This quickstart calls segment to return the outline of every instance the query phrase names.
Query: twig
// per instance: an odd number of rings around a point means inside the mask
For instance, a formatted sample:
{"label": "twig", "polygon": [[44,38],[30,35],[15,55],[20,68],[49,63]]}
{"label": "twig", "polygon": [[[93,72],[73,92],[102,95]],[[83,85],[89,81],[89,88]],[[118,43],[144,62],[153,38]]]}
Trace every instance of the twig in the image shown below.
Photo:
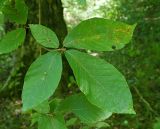
{"label": "twig", "polygon": [[133,86],[135,87],[133,87],[137,94],[140,98],[147,106],[149,110],[158,116],[159,116],[157,112],[152,108],[149,102],[145,99],[144,98],[140,92],[137,88],[138,87]]}
{"label": "twig", "polygon": [[10,73],[10,75],[7,79],[4,84],[0,90],[0,92],[4,91],[7,86],[8,86],[10,81],[11,81],[12,77],[13,72],[14,74],[15,68],[13,67]]}
{"label": "twig", "polygon": [[41,48],[42,48],[48,51],[51,51],[55,49],[51,49],[41,46],[43,45],[38,45],[40,49]]}
{"label": "twig", "polygon": [[66,51],[66,48],[60,48],[55,50],[59,51],[63,52]]}
{"label": "twig", "polygon": [[143,20],[148,21],[155,21],[160,20],[160,17],[155,17],[157,18],[146,18]]}

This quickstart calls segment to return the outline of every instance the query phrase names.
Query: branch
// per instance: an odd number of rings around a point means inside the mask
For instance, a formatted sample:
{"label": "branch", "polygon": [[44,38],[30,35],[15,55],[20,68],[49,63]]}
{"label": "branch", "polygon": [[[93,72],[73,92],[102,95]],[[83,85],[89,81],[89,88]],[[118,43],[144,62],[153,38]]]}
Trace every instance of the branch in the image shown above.
{"label": "branch", "polygon": [[143,20],[148,21],[155,21],[160,20],[160,17],[155,17],[157,18],[146,18]]}
{"label": "branch", "polygon": [[158,116],[159,116],[157,112],[152,108],[149,102],[145,99],[144,98],[140,92],[137,88],[138,87],[133,86],[135,87],[133,87],[137,94],[139,96],[143,103],[145,103],[149,110]]}

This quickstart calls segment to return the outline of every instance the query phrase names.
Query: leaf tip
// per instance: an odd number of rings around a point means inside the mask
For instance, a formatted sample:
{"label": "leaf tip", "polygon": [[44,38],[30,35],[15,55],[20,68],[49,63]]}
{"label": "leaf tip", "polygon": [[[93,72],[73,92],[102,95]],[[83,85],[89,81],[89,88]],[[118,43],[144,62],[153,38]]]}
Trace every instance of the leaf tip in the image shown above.
{"label": "leaf tip", "polygon": [[133,108],[129,108],[131,109],[128,109],[128,114],[131,114],[136,115],[136,113],[134,109]]}

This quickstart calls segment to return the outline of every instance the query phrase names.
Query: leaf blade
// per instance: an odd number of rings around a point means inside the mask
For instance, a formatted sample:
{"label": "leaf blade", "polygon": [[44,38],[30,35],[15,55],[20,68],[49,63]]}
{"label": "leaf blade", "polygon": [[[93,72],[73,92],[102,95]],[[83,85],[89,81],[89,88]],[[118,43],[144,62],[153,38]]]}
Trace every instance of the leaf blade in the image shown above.
{"label": "leaf blade", "polygon": [[82,22],[73,29],[67,36],[64,41],[64,46],[67,47],[72,48],[92,50],[99,51],[113,51],[116,47],[116,49],[120,49],[124,47],[127,43],[129,43],[131,39],[136,25],[128,25],[124,23],[118,22],[113,21],[101,18],[93,18]]}
{"label": "leaf blade", "polygon": [[133,105],[131,93],[130,94],[129,88],[125,79],[121,73],[113,66],[105,61],[101,59],[96,58],[84,53],[76,51],[77,50],[70,50],[66,51],[65,55],[74,73],[77,83],[80,88],[80,89],[86,96],[89,101],[93,104],[97,106],[102,109],[107,110],[110,112],[115,113],[135,113],[133,109]]}
{"label": "leaf blade", "polygon": [[7,33],[2,39],[0,42],[0,54],[5,54],[11,52],[16,49],[24,42],[26,33],[25,30],[26,29],[20,28],[18,29],[17,29]]}
{"label": "leaf blade", "polygon": [[111,116],[112,113],[103,110],[90,103],[83,94],[78,94],[70,96],[69,97],[62,101],[57,109],[59,111],[69,111],[73,112],[76,116],[78,116],[83,123],[85,123],[92,124],[98,122],[98,121],[102,121],[106,119]]}
{"label": "leaf blade", "polygon": [[42,25],[35,24],[31,24],[29,25],[33,36],[39,44],[40,44],[45,47],[50,48],[58,48],[59,46],[59,42],[57,37],[55,33],[50,29]]}
{"label": "leaf blade", "polygon": [[46,114],[44,113],[49,113],[50,109],[49,102],[47,101],[45,101],[43,102],[33,109],[39,113],[43,113]]}
{"label": "leaf blade", "polygon": [[55,116],[56,117],[44,115],[41,115],[40,119],[39,117],[38,125],[38,129],[67,129],[64,123],[60,120],[59,119],[59,118]]}
{"label": "leaf blade", "polygon": [[57,87],[61,77],[62,69],[62,62],[60,53],[53,51],[39,57],[30,67],[25,77],[25,79],[22,93],[23,111],[26,111],[35,107],[42,103],[42,102],[47,100],[54,92]]}

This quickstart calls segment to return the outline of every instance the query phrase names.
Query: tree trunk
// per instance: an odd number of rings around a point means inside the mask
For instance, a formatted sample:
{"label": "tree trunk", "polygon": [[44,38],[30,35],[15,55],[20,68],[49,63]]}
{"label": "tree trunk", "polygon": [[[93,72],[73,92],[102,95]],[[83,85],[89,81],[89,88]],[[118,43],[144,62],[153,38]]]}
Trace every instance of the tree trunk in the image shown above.
{"label": "tree trunk", "polygon": [[48,26],[50,28],[52,28],[57,35],[58,38],[60,42],[60,46],[62,47],[62,43],[64,39],[67,34],[67,29],[66,24],[64,20],[63,13],[63,9],[61,0],[41,0],[41,6],[39,7],[43,7],[41,9],[41,19],[40,19],[42,24]]}

